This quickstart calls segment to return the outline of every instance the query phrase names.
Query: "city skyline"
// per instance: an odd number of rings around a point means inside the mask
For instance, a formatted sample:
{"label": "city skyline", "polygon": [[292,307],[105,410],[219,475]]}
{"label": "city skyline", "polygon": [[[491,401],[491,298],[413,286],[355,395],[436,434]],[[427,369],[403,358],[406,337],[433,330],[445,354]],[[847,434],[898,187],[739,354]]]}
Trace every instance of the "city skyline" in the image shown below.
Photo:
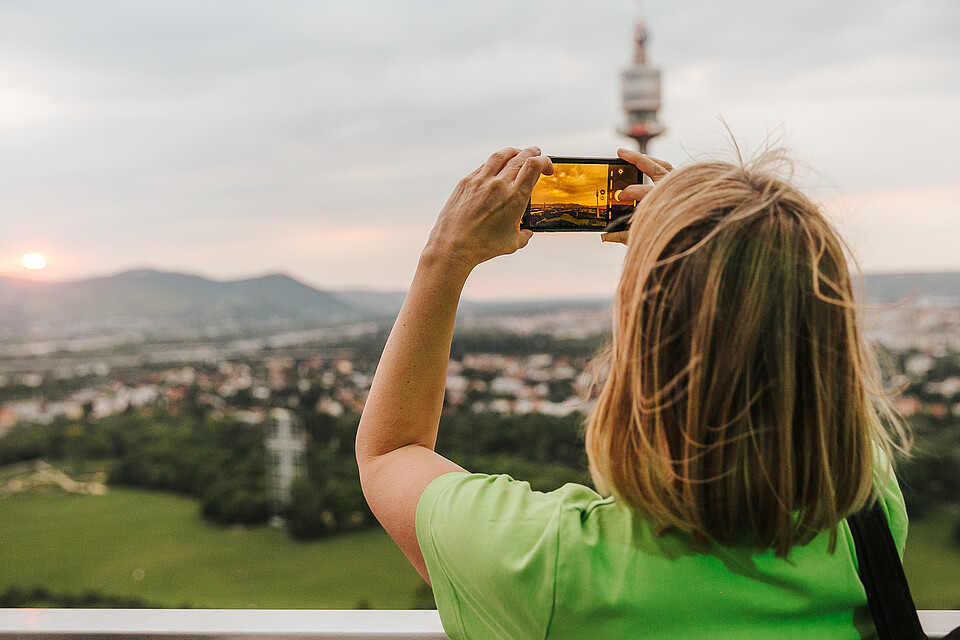
{"label": "city skyline", "polygon": [[[86,3],[82,6],[19,5],[0,8],[0,182],[0,275],[62,281],[102,276],[140,267],[231,280],[281,271],[320,289],[405,289],[435,216],[458,180],[500,146],[538,144],[548,155],[609,156],[633,143],[615,131],[622,126],[619,77],[633,55],[634,4],[624,0],[582,10],[567,2],[452,7],[431,0],[414,12],[394,3],[365,0],[352,4],[294,2],[266,12],[256,3]],[[663,134],[652,142],[650,152],[677,165],[718,152],[732,158],[728,126],[746,155],[781,139],[797,163],[795,180],[828,211],[866,272],[960,270],[960,180],[953,151],[960,143],[954,114],[960,111],[960,6],[947,0],[927,1],[907,6],[892,1],[776,6],[750,0],[723,7],[699,1],[645,3],[649,62],[663,71]],[[609,294],[615,285],[624,249],[602,244],[593,234],[542,234],[519,254],[480,265],[464,294],[477,299]],[[46,268],[29,272],[19,261],[28,252],[46,256]],[[514,274],[546,268],[554,278],[518,283]]]}

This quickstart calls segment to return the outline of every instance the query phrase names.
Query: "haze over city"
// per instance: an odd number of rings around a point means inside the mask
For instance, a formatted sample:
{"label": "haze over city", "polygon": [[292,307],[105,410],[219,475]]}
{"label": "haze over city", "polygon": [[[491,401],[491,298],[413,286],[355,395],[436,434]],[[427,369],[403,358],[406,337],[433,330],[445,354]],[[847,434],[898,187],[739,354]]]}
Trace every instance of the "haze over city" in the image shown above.
{"label": "haze over city", "polygon": [[[631,60],[636,6],[628,0],[591,4],[567,2],[405,3],[365,0],[350,3],[292,2],[268,9],[261,3],[107,2],[7,4],[0,13],[0,275],[70,281],[144,266],[229,280],[280,271],[321,289],[404,289],[433,221],[457,180],[502,146],[540,145],[546,154],[608,156],[634,143],[621,135],[620,72]],[[783,142],[798,163],[797,179],[837,221],[865,272],[960,270],[960,179],[954,151],[960,146],[960,40],[960,6],[953,0],[778,3],[689,1],[644,3],[649,61],[663,72],[662,134],[649,151],[678,165],[714,152],[731,157],[727,123],[747,156],[770,139]],[[607,295],[613,290],[623,248],[602,245],[594,234],[543,234],[519,254],[480,266],[464,294],[479,299]],[[45,256],[43,268],[26,267],[25,254]]]}

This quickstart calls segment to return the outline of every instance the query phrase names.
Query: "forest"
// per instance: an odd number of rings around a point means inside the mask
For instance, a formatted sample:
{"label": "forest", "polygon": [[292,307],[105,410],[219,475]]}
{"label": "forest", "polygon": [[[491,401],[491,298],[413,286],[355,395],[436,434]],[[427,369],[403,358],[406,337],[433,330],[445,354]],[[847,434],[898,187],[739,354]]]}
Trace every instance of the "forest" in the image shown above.
{"label": "forest", "polygon": [[[318,538],[372,526],[375,522],[362,496],[354,454],[354,439],[360,415],[352,414],[335,417],[311,411],[299,415],[309,435],[305,474],[293,482],[289,503],[280,514],[271,513],[267,497],[263,427],[186,411],[175,413],[155,409],[129,412],[97,420],[56,420],[52,424],[15,428],[0,439],[0,466],[42,458],[72,464],[93,460],[108,467],[108,484],[174,492],[199,498],[203,517],[223,525],[264,523],[273,515],[281,515],[291,536],[300,539]],[[548,490],[569,482],[590,482],[581,437],[581,416],[575,415],[560,418],[533,414],[519,416],[456,413],[444,416],[437,449],[468,469],[494,473],[507,473],[530,482],[535,489]]]}

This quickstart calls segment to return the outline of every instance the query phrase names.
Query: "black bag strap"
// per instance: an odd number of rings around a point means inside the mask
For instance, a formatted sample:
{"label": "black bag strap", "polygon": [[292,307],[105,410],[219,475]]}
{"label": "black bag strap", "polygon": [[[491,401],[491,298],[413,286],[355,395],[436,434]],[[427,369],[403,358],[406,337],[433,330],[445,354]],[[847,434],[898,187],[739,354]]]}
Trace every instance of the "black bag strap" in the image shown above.
{"label": "black bag strap", "polygon": [[871,508],[865,508],[847,519],[854,539],[861,580],[865,588],[868,602],[880,640],[922,640],[927,638],[920,623],[916,608],[912,598],[895,544],[885,517],[877,501]]}

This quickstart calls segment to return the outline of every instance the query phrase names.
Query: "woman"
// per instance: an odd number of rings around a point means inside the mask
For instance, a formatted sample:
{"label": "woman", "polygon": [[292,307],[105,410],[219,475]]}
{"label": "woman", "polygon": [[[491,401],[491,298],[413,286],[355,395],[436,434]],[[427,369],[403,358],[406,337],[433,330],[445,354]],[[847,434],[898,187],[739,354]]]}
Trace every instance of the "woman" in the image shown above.
{"label": "woman", "polygon": [[472,475],[434,451],[456,309],[461,289],[471,270],[485,260],[521,249],[532,236],[518,224],[537,177],[553,172],[549,161],[534,149],[503,149],[459,183],[432,231],[405,302],[384,350],[357,434],[357,454],[363,490],[373,512],[433,589],[445,629],[451,638],[869,638],[874,632],[845,517],[879,497],[901,554],[907,525],[903,499],[887,462],[903,434],[878,393],[875,368],[858,330],[843,244],[814,205],[786,182],[742,164],[700,163],[674,171],[669,164],[635,152],[619,151],[655,183],[625,188],[622,199],[640,201],[629,230],[604,239],[626,241],[628,250],[616,298],[609,374],[589,421],[585,438],[592,476],[601,493],[572,484],[545,495],[505,476]]}

